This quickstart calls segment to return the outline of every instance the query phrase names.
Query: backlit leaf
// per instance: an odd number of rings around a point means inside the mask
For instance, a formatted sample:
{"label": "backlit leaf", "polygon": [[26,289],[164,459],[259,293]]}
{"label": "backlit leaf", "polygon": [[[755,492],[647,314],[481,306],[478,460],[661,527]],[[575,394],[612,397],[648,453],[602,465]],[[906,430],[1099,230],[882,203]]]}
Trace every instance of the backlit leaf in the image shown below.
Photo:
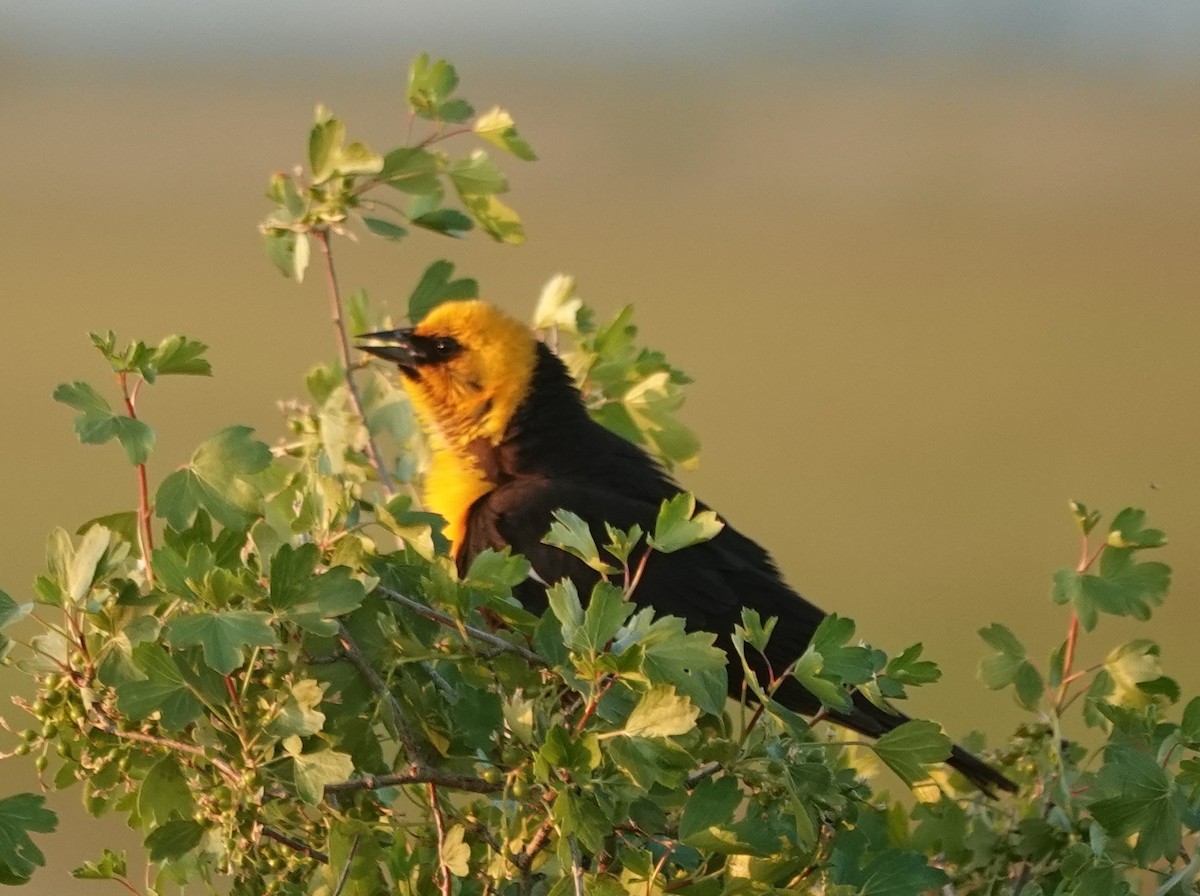
{"label": "backlit leaf", "polygon": [[922,720],[913,720],[904,723],[879,738],[872,746],[876,755],[909,785],[928,778],[927,767],[944,761],[949,757],[952,745],[950,740],[935,723]]}
{"label": "backlit leaf", "polygon": [[653,533],[648,542],[654,549],[663,553],[670,553],[711,539],[719,533],[724,525],[711,510],[696,512],[696,501],[694,496],[688,493],[681,493],[661,504]]}
{"label": "backlit leaf", "polygon": [[691,701],[677,693],[673,686],[659,685],[642,695],[639,701],[621,729],[625,735],[632,737],[667,737],[685,734],[694,728],[700,711]]}
{"label": "backlit leaf", "polygon": [[478,117],[473,127],[475,133],[497,146],[526,161],[536,160],[536,155],[527,142],[518,134],[511,115],[497,106],[488,112]]}

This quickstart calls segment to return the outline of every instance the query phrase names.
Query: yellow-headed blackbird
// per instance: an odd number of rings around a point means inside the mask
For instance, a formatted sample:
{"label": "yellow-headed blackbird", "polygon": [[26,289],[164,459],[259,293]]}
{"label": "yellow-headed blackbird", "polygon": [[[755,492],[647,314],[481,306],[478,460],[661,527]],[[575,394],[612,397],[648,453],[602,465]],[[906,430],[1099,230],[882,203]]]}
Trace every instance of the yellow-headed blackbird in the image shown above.
{"label": "yellow-headed blackbird", "polygon": [[[604,544],[603,523],[652,531],[661,504],[681,489],[646,452],[592,420],[562,361],[525,326],[481,300],[442,303],[415,327],[364,335],[375,343],[360,348],[398,365],[407,391],[433,442],[434,456],[425,484],[427,504],[443,516],[460,572],[483,550],[510,548],[528,558],[535,573],[516,590],[525,608],[540,614],[547,606],[545,584],[569,577],[585,595],[599,575],[571,554],[543,543],[556,509],[568,509],[592,525],[599,544]],[[786,585],[767,551],[726,523],[714,539],[677,552],[652,556],[633,595],[634,602],[651,604],[658,613],[683,617],[689,629],[715,633],[718,645],[728,652],[731,693],[740,692],[743,670],[729,639],[744,607],[754,608],[763,618],[778,617],[765,656],[772,670],[784,670],[803,652],[825,614]],[[831,720],[876,738],[908,720],[902,713],[882,710],[857,693],[851,711],[828,711]],[[984,791],[1017,789],[1011,780],[957,746],[947,762]],[[819,701],[790,676],[775,694],[780,704],[809,715],[820,710]]]}

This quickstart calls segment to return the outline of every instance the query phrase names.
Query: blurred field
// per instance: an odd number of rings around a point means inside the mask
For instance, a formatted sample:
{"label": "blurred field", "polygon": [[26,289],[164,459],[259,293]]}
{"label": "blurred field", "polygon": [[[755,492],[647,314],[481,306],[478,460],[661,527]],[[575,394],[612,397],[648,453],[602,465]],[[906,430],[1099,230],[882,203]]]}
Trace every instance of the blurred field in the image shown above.
{"label": "blurred field", "polygon": [[[506,164],[530,240],[520,249],[419,237],[396,248],[370,238],[338,250],[341,279],[400,309],[421,268],[443,254],[509,309],[529,311],[543,281],[560,270],[576,274],[583,297],[609,312],[635,301],[644,337],[696,378],[685,415],[705,444],[704,467],[684,481],[773,551],[790,581],[819,604],[859,619],[861,634],[892,650],[921,639],[948,675],[915,704],[957,734],[976,726],[1001,739],[1019,716],[1008,698],[984,692],[973,676],[983,646],[974,631],[991,620],[1009,623],[1041,654],[1061,640],[1067,618],[1048,604],[1049,574],[1078,553],[1065,502],[1076,497],[1110,512],[1134,503],[1170,534],[1175,591],[1149,627],[1103,625],[1080,651],[1087,664],[1132,632],[1161,641],[1168,670],[1192,690],[1200,687],[1193,649],[1200,575],[1200,253],[1200,80],[1138,73],[980,67],[963,62],[806,68],[779,58],[741,67],[639,64],[605,70],[537,59],[458,58],[467,97],[509,107],[542,161]],[[178,331],[211,343],[215,380],[166,383],[144,392],[140,410],[161,435],[150,473],[160,479],[217,427],[240,421],[276,437],[275,400],[299,394],[305,368],[333,352],[324,297],[315,281],[300,288],[273,273],[254,233],[267,173],[302,161],[312,105],[322,100],[377,149],[402,132],[400,96],[409,47],[399,48],[396,67],[352,75],[287,66],[151,69],[56,65],[20,57],[0,67],[6,233],[0,243],[6,323],[0,335],[8,376],[3,402],[3,588],[25,600],[49,529],[133,505],[134,477],[117,449],[78,446],[68,410],[49,400],[58,381],[105,378],[84,333],[91,328],[149,340]],[[115,840],[120,821],[72,818],[77,793],[54,798],[72,835],[43,838],[51,863],[25,891],[34,894],[93,892],[64,873]],[[32,786],[31,765],[5,763],[1,794]]]}

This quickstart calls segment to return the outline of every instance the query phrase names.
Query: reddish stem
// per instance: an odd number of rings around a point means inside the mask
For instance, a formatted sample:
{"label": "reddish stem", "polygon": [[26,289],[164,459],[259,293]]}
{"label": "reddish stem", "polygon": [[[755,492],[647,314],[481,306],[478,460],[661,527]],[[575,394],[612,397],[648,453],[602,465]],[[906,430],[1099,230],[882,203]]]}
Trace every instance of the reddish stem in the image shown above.
{"label": "reddish stem", "polygon": [[[152,563],[152,554],[154,549],[148,481],[145,463],[138,463],[136,467],[139,497],[138,512],[139,535],[147,582],[152,588],[156,584]],[[130,419],[137,420],[136,407],[136,398],[141,382],[136,383],[132,392],[128,388],[127,373],[121,372],[117,374],[127,415]]]}
{"label": "reddish stem", "polygon": [[1070,671],[1073,663],[1080,622],[1078,612],[1073,612],[1071,618],[1064,654],[1062,670],[1063,679],[1060,686],[1055,708],[1060,709],[1070,684],[1077,677],[1071,675]]}

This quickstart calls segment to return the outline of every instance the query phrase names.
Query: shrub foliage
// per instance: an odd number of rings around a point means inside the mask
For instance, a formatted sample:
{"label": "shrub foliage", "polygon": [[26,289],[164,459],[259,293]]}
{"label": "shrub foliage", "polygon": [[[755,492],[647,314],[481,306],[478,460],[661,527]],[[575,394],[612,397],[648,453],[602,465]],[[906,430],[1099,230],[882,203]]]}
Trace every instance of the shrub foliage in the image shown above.
{"label": "shrub foliage", "polygon": [[[547,539],[606,573],[591,595],[557,582],[545,615],[530,615],[510,595],[530,570],[523,557],[485,552],[461,578],[417,492],[426,456],[409,405],[387,370],[353,357],[350,335],[395,325],[359,291],[343,296],[333,268],[333,238],[358,233],[398,243],[418,229],[458,238],[476,229],[505,244],[525,239],[519,216],[501,200],[508,182],[489,149],[529,162],[535,154],[502,108],[480,114],[458,94],[455,68],[421,56],[409,72],[407,141],[383,155],[347,137],[344,123],[319,106],[308,140],[308,166],[271,177],[262,232],[271,261],[298,282],[314,262],[323,272],[337,357],[307,374],[305,399],[284,405],[283,436],[270,445],[245,426],[227,426],[198,447],[186,464],[155,482],[149,474],[156,432],[136,411],[139,392],[174,376],[211,376],[205,344],[177,335],[155,344],[91,335],[116,383],[63,383],[53,397],[73,410],[81,443],[119,443],[132,470],[130,508],[49,535],[46,570],[23,601],[0,592],[4,658],[31,677],[37,696],[6,717],[15,755],[33,754],[40,788],[78,788],[91,815],[119,814],[145,837],[146,875],[109,849],[72,873],[149,896],[185,885],[240,894],[759,894],[803,891],[850,896],[950,893],[1099,894],[1192,892],[1200,863],[1200,697],[1184,702],[1150,639],[1117,645],[1098,666],[1078,668],[1075,646],[1108,615],[1148,620],[1169,589],[1170,567],[1151,559],[1166,539],[1132,508],[1111,518],[1073,503],[1081,553],[1053,577],[1052,599],[1063,607],[1067,636],[1045,663],[1028,654],[1018,635],[998,622],[983,627],[982,683],[1012,693],[1029,718],[992,757],[1023,786],[1019,797],[991,801],[943,771],[951,740],[934,724],[916,720],[869,744],[773,703],[772,689],[794,674],[831,709],[845,705],[852,689],[895,702],[940,676],[917,644],[892,656],[856,640],[853,621],[831,615],[795,666],[749,682],[741,701],[726,701],[726,658],[709,636],[635,605],[638,570],[654,552],[685,550],[721,527],[686,496],[664,505],[653,532],[611,530],[600,545],[580,519],[561,511]],[[531,321],[566,360],[597,419],[674,466],[689,466],[699,450],[694,435],[675,418],[688,379],[659,353],[640,347],[629,308],[602,324],[562,276],[546,286]],[[36,792],[0,798],[0,881],[23,884],[45,861],[33,838],[57,823]],[[475,296],[478,285],[439,259],[418,278],[404,315],[414,322],[442,300]],[[735,640],[744,657],[764,648],[774,623],[747,612]]]}

